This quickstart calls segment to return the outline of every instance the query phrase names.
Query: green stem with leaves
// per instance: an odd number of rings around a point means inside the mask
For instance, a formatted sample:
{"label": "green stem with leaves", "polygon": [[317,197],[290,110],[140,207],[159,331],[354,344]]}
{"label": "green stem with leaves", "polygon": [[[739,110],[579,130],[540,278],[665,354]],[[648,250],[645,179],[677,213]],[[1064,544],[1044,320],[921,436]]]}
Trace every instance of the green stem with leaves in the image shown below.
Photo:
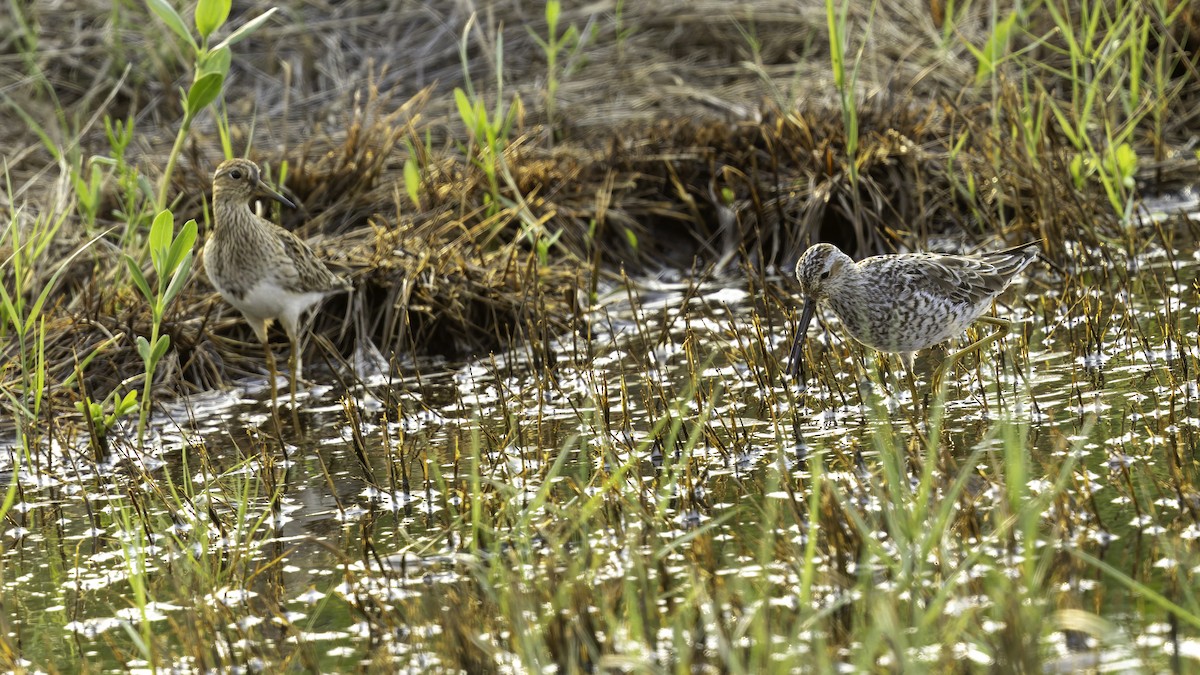
{"label": "green stem with leaves", "polygon": [[247,37],[267,20],[278,9],[273,7],[243,25],[215,46],[209,47],[209,37],[225,23],[231,10],[231,0],[199,0],[194,11],[195,26],[200,39],[193,37],[178,12],[165,0],[145,0],[148,6],[190,49],[195,56],[195,72],[192,84],[183,97],[184,116],[169,156],[158,190],[156,206],[159,210],[165,209],[172,175],[191,125],[200,113],[219,97],[231,64],[231,46]]}
{"label": "green stem with leaves", "polygon": [[191,271],[193,259],[192,249],[197,236],[197,225],[194,219],[186,222],[176,237],[174,233],[174,218],[170,210],[163,210],[157,215],[151,228],[149,243],[152,263],[157,276],[156,286],[152,289],[134,258],[126,254],[126,263],[135,284],[151,306],[151,335],[148,341],[143,335],[136,338],[137,349],[145,367],[142,402],[140,407],[138,431],[139,447],[143,442],[150,409],[153,378],[158,363],[166,353],[170,345],[170,336],[161,334],[161,328],[166,308],[182,289]]}

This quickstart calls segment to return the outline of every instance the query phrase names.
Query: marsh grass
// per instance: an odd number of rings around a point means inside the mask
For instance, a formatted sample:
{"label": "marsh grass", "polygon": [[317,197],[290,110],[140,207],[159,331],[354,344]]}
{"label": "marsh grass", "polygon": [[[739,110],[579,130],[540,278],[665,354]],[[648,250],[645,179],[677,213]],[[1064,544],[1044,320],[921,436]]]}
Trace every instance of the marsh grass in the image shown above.
{"label": "marsh grass", "polygon": [[[764,469],[713,476],[713,456],[726,456],[728,469],[739,465],[737,439],[751,435],[721,413],[726,394],[702,373],[714,362],[688,354],[686,368],[666,379],[659,368],[627,369],[616,386],[597,379],[581,419],[583,433],[547,454],[538,427],[523,427],[507,414],[500,428],[468,437],[451,472],[422,460],[425,485],[411,484],[412,494],[455,496],[435,519],[439,529],[464,535],[443,540],[450,550],[439,575],[455,569],[464,581],[438,593],[435,604],[422,593],[398,614],[430,617],[441,629],[423,639],[443,666],[473,669],[497,667],[640,668],[714,666],[746,673],[801,668],[870,670],[876,667],[955,669],[963,657],[1028,669],[1052,660],[1043,638],[1063,630],[1090,631],[1098,639],[1120,643],[1100,619],[1082,609],[1058,610],[1046,591],[1061,580],[1063,550],[1040,542],[1062,540],[1081,523],[1065,502],[1080,447],[1092,434],[1095,419],[1084,421],[1079,436],[1052,466],[1034,465],[1027,423],[1012,420],[995,424],[965,456],[940,441],[915,443],[884,421],[892,415],[876,400],[863,412],[873,429],[872,470],[840,448],[815,445],[800,462],[788,455],[790,424],[783,418],[770,420],[777,440]],[[943,440],[941,401],[934,403],[925,437]],[[414,568],[431,557],[425,543],[402,547]],[[717,506],[730,490],[744,501]],[[1031,489],[1041,475],[1057,477],[1049,485]],[[985,509],[980,497],[991,490],[998,499]],[[632,419],[647,420],[631,435],[625,425]],[[394,460],[411,463],[413,455],[401,451]],[[657,411],[645,418],[635,410],[641,406]],[[379,629],[396,629],[382,616]],[[403,448],[400,437],[387,447]]]}
{"label": "marsh grass", "polygon": [[[113,447],[135,470],[99,482],[109,499],[101,521],[126,560],[129,641],[107,636],[107,659],[214,668],[257,662],[337,670],[368,661],[381,669],[403,663],[432,669],[563,668],[718,668],[741,672],[889,668],[953,671],[964,659],[1035,670],[1062,657],[1053,640],[1069,631],[1156,664],[1154,651],[1137,648],[1108,618],[1059,588],[1103,573],[1178,621],[1187,635],[1197,600],[1185,584],[1163,592],[1087,552],[1086,538],[1108,511],[1080,494],[1082,448],[1099,438],[1096,413],[1062,429],[1051,454],[1035,450],[1036,425],[1001,414],[968,443],[945,426],[949,409],[941,400],[897,410],[864,389],[844,391],[869,434],[828,435],[792,417],[843,404],[778,382],[778,329],[744,330],[731,312],[708,324],[686,301],[651,309],[637,284],[628,283],[592,321],[598,334],[627,322],[617,346],[618,363],[594,363],[588,345],[533,367],[550,350],[532,340],[475,370],[480,380],[464,392],[498,387],[490,414],[459,397],[463,432],[444,445],[430,445],[422,427],[388,423],[423,413],[410,407],[423,398],[386,390],[396,401],[374,412],[355,396],[341,402],[350,447],[340,467],[318,449],[290,454],[301,466],[279,467],[272,440],[237,440],[238,456],[215,460],[199,441],[167,441],[170,481],[152,464],[141,470],[135,445]],[[297,494],[288,473],[327,485],[349,529],[316,547],[337,563],[332,577],[312,577],[322,594],[298,604],[295,568],[306,566],[308,541],[287,524]],[[1152,505],[1162,493],[1194,490],[1185,471],[1165,485],[1148,464],[1133,464],[1115,476],[1138,505]],[[320,648],[319,627],[351,621],[378,640],[379,649],[360,644],[341,656]],[[187,622],[170,617],[175,598],[205,598]],[[679,292],[720,310],[698,282]],[[876,391],[886,391],[888,378],[865,362]],[[538,313],[528,312],[523,334],[540,334]],[[1147,275],[1148,288],[1171,277],[1165,266]],[[765,301],[758,325],[783,315]],[[1132,437],[1127,454],[1158,453]],[[339,484],[348,471],[358,486],[350,495]]]}
{"label": "marsh grass", "polygon": [[[609,12],[549,2],[541,14],[505,1],[469,18],[459,5],[413,9],[357,3],[262,12],[211,50],[207,41],[225,22],[218,2],[199,3],[196,41],[182,16],[156,0],[170,35],[140,5],[16,6],[0,119],[7,138],[5,217],[0,246],[0,387],[15,436],[0,517],[10,524],[0,555],[61,533],[38,513],[39,485],[86,475],[85,497],[63,494],[95,527],[55,561],[53,591],[71,610],[24,622],[0,618],[0,665],[75,670],[93,648],[118,667],[180,668],[418,666],[469,670],[956,670],[965,656],[981,666],[1037,670],[1066,658],[1059,644],[1080,639],[1160,667],[1199,628],[1183,524],[1195,516],[1194,389],[1194,293],[1171,257],[1197,239],[1193,224],[1150,222],[1139,208],[1142,192],[1195,179],[1194,161],[1176,150],[1192,133],[1196,92],[1187,4],[1155,3],[932,3],[930,18],[893,3],[614,5]],[[195,438],[164,439],[163,394],[193,393],[261,373],[260,352],[243,325],[201,281],[175,287],[173,304],[142,297],[120,261],[163,259],[155,203],[206,226],[210,168],[232,152],[262,160],[303,208],[277,215],[356,281],[356,302],[330,301],[314,327],[333,364],[368,341],[391,358],[392,377],[412,355],[475,356],[478,393],[456,399],[459,417],[476,420],[443,451],[403,424],[443,414],[387,386],[382,412],[349,395],[339,406],[354,454],[343,468],[312,447],[281,464],[276,451],[305,437],[225,430],[237,458],[214,460]],[[1034,366],[1002,350],[961,369],[944,398],[898,404],[872,358],[833,340],[808,391],[783,381],[777,356],[795,301],[775,277],[811,241],[831,240],[861,255],[924,246],[950,232],[967,239],[1042,237],[1051,262],[1022,339],[1062,339],[1073,363],[1063,382],[1077,401],[1045,446],[1034,440],[1049,416],[1032,396]],[[1135,384],[1118,433],[1102,439],[1105,350],[1117,342],[1169,363]],[[1107,555],[1110,506],[1098,504],[1091,484],[1103,480],[1135,517],[1170,526],[1151,546],[1166,569]],[[296,474],[321,477],[344,529],[328,539],[288,530]],[[740,272],[757,309],[745,324],[709,305],[727,340],[684,309],[706,301],[700,282]],[[634,277],[666,267],[690,270],[695,281],[662,313],[649,308]],[[333,576],[301,576],[321,598],[299,601],[289,560],[315,539]],[[1169,616],[1173,643],[1157,653],[1113,617]],[[123,418],[134,402],[159,415],[147,448],[134,443]],[[319,630],[351,621],[368,640],[327,651]],[[65,41],[66,11],[88,13],[104,39]],[[81,559],[121,561],[100,589],[84,587]],[[966,399],[977,405],[987,430],[948,429]],[[3,593],[3,617],[30,616],[20,584]],[[108,608],[121,633],[90,622],[94,602]],[[844,437],[820,433],[812,419],[864,429]],[[202,599],[183,622],[165,605]],[[1116,311],[1135,298],[1154,307],[1148,315]],[[619,356],[602,348],[632,323]],[[1083,582],[1103,577],[1112,587],[1086,596]],[[167,347],[139,356],[136,335]],[[1032,425],[1011,414],[1017,404],[1035,409]],[[90,436],[94,452],[62,454]],[[4,556],[0,583],[16,578]],[[343,370],[350,392],[367,391]],[[229,58],[235,35],[245,58]]]}
{"label": "marsh grass", "polygon": [[[509,30],[492,15],[470,17],[455,39],[459,94],[442,84],[401,95],[395,87],[398,64],[372,69],[363,89],[338,93],[347,104],[343,130],[290,136],[295,112],[246,109],[238,81],[212,70],[228,105],[212,125],[203,117],[193,136],[218,132],[223,154],[274,125],[292,156],[266,157],[249,145],[251,156],[288,169],[286,185],[304,208],[281,215],[368,286],[358,310],[332,303],[316,328],[344,353],[352,350],[351,311],[378,318],[370,339],[414,351],[463,355],[509,345],[520,316],[520,304],[490,290],[528,282],[535,271],[560,296],[573,286],[579,261],[592,269],[589,287],[615,264],[634,270],[707,259],[734,266],[742,255],[756,266],[788,265],[809,241],[827,239],[863,254],[910,246],[948,228],[1045,239],[1053,257],[1060,243],[1080,234],[1099,245],[1131,226],[1137,160],[1128,141],[1150,124],[1161,138],[1177,135],[1165,112],[1192,95],[1185,83],[1167,76],[1184,68],[1172,28],[1179,11],[1149,6],[1114,15],[1094,7],[1081,27],[1062,11],[987,13],[969,3],[949,9],[933,50],[957,74],[963,52],[975,60],[952,100],[950,82],[938,82],[940,94],[901,104],[870,92],[869,80],[907,18],[828,2],[815,28],[827,30],[841,121],[819,97],[792,106],[772,70],[780,60],[775,40],[791,23],[745,19],[734,9],[730,26],[686,14],[676,18],[716,35],[731,29],[752,52],[754,74],[775,92],[755,115],[617,119],[604,145],[574,134],[581,116],[565,114],[562,125],[543,126],[522,101],[535,99],[522,80],[538,60],[525,58],[530,46],[541,52],[542,80],[561,83],[553,98],[571,110],[574,82],[607,83],[590,70],[609,47],[606,31],[619,31],[645,48],[658,22],[629,34],[629,12],[613,23],[585,20],[569,6],[539,18],[525,30]],[[261,368],[243,330],[202,283],[187,288],[167,328],[179,350],[159,384],[176,392],[208,388]],[[96,189],[96,161],[70,169],[85,223],[117,223],[126,252],[141,260],[147,243],[138,233],[149,224],[141,178],[157,172],[130,159],[130,147],[156,146],[156,132],[112,123],[106,118],[106,161],[115,169]],[[163,173],[157,202],[172,191],[181,217],[205,222],[208,172],[218,159],[194,144],[183,177]],[[119,332],[105,317],[132,310],[122,298],[127,282],[99,278],[89,293],[99,316],[92,342]],[[127,347],[106,369],[82,369],[96,392],[110,391],[143,366]],[[186,53],[226,52],[235,35],[249,53],[286,35],[238,30],[213,49],[179,25],[170,34],[196,45]],[[58,155],[94,142],[83,124],[39,131]],[[50,336],[50,382],[74,374],[64,336]],[[547,50],[571,60],[571,79],[558,80]],[[41,63],[32,91],[54,75],[58,62]],[[1123,95],[1120,107],[1099,99],[1097,92],[1114,88]],[[866,30],[879,53],[846,39]],[[1118,41],[1111,52],[1097,52],[1102,35]],[[1052,84],[1062,80],[1071,96],[1059,102]],[[549,150],[542,141],[556,132],[566,141]],[[510,264],[532,250],[538,265]],[[110,108],[129,107],[115,87]],[[1176,172],[1187,167],[1156,151]],[[181,152],[182,126],[169,145]],[[70,113],[72,101],[58,100],[53,106]],[[112,29],[130,31],[127,14]],[[403,249],[386,246],[402,232]],[[251,116],[230,126],[229,113]],[[587,40],[570,28],[589,25]],[[426,301],[407,302],[418,288]],[[1101,55],[1099,70],[1083,64]],[[913,88],[932,85],[914,75]],[[794,21],[817,19],[802,11]],[[514,269],[524,279],[504,279]]]}

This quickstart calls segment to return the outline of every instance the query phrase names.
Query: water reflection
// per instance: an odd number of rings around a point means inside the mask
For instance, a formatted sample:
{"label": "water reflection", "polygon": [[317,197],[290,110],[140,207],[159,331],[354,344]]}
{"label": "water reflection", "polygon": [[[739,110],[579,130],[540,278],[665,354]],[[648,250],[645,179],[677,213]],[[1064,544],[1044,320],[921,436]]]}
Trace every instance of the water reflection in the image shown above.
{"label": "water reflection", "polygon": [[[1198,354],[1194,263],[1168,264],[1162,253],[1145,256],[1129,294],[1109,292],[1118,276],[1106,270],[1064,292],[1033,285],[1005,297],[1015,332],[974,367],[956,371],[945,407],[912,396],[897,366],[847,343],[830,316],[826,331],[810,336],[815,376],[802,390],[778,375],[791,340],[790,310],[728,280],[701,284],[647,280],[635,289],[611,288],[578,334],[562,335],[548,347],[559,356],[548,375],[525,348],[461,366],[418,360],[347,393],[327,386],[310,388],[301,396],[306,433],[286,428],[282,446],[273,438],[266,383],[249,382],[168,405],[156,417],[156,452],[143,455],[125,445],[97,463],[84,459],[77,438],[59,438],[32,461],[0,457],[0,472],[18,473],[21,492],[10,512],[2,555],[5,598],[30,610],[10,622],[58,637],[30,647],[49,662],[69,662],[54,642],[69,634],[91,644],[113,668],[134,664],[102,645],[130,622],[202,622],[236,627],[221,652],[269,662],[268,646],[277,641],[320,645],[311,661],[326,669],[352,665],[367,641],[411,667],[435,663],[424,643],[443,634],[429,607],[489,576],[489,550],[542,551],[549,540],[525,533],[558,521],[561,508],[614,509],[623,498],[609,486],[621,483],[672,525],[641,545],[667,547],[662,574],[689,574],[690,562],[677,554],[699,530],[731,543],[761,523],[765,504],[803,502],[815,467],[840,490],[846,505],[869,517],[889,512],[888,490],[918,490],[926,461],[949,482],[965,468],[970,507],[961,514],[962,540],[945,544],[940,564],[960,565],[954,583],[971,584],[1003,571],[981,561],[1020,565],[1027,551],[999,546],[978,524],[1007,513],[1004,433],[1025,433],[1034,465],[1070,465],[1071,502],[1055,503],[1043,517],[1076,528],[1068,538],[1123,569],[1161,575],[1197,562],[1172,555],[1200,537],[1196,523],[1183,516],[1197,500],[1168,489],[1195,451]],[[1094,580],[1068,573],[1060,589],[1151,640],[1153,628]],[[719,573],[764,580],[773,604],[789,607],[800,579],[789,560],[724,568]],[[633,569],[627,534],[614,529],[573,545],[600,559],[607,578],[620,580]],[[855,598],[859,559],[819,558],[848,581],[815,589],[819,603],[832,608]],[[908,477],[888,485],[881,451],[902,454]],[[964,592],[945,610],[950,616],[975,610],[988,597]],[[918,356],[920,397],[941,354]],[[1064,637],[1060,666],[1076,665],[1081,642]],[[874,542],[889,556],[910,555],[882,530]],[[776,535],[803,548],[811,532],[792,525]],[[1039,476],[1026,483],[1029,495],[1047,494],[1055,488]],[[521,514],[524,523],[490,521],[493,513]],[[1169,302],[1157,302],[1138,283],[1166,291]],[[873,571],[881,588],[896,583],[882,567]],[[928,434],[941,439],[939,454],[926,455]],[[130,592],[155,599],[130,603]],[[194,588],[217,589],[193,599]]]}

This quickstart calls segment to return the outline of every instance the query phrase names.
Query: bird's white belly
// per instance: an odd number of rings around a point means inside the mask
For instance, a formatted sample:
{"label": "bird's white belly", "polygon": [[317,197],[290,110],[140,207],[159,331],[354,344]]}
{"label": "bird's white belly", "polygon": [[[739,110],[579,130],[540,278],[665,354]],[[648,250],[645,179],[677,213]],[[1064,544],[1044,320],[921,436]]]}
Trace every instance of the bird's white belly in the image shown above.
{"label": "bird's white belly", "polygon": [[229,298],[231,303],[246,315],[264,318],[279,318],[285,316],[296,317],[309,307],[321,300],[325,294],[316,292],[298,293],[287,291],[270,281],[264,280],[254,285],[239,299]]}

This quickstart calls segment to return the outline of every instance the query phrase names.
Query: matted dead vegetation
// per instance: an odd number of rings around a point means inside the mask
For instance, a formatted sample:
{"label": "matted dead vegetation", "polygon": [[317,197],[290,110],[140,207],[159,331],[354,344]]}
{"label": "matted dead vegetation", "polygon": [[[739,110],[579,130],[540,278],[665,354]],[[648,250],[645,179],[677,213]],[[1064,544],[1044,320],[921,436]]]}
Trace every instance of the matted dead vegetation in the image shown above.
{"label": "matted dead vegetation", "polygon": [[[477,354],[572,324],[599,274],[701,264],[722,267],[790,265],[807,242],[825,238],[862,254],[910,246],[947,231],[1007,239],[1044,238],[1051,257],[1071,238],[1108,236],[1116,219],[1100,188],[1079,189],[1069,178],[1070,147],[1058,133],[1023,138],[1020,115],[1052,115],[1028,109],[1020,84],[1004,79],[985,106],[969,50],[941,46],[937,4],[852,10],[849,25],[871,31],[859,73],[859,150],[851,172],[844,126],[829,71],[824,5],[760,1],[740,3],[596,4],[564,8],[563,23],[579,26],[582,40],[563,65],[553,120],[546,115],[544,62],[532,36],[546,31],[539,10],[513,2],[440,7],[361,3],[339,7],[287,6],[272,27],[238,46],[226,95],[235,149],[277,169],[287,162],[286,188],[302,208],[282,215],[284,224],[309,237],[320,254],[355,280],[356,294],[327,302],[314,327],[346,356],[367,336],[388,356],[412,353]],[[85,157],[107,153],[100,118],[134,116],[138,131],[132,151],[141,172],[154,179],[176,128],[177,85],[191,75],[150,17],[85,3],[83,7],[33,6],[29,32],[13,31],[0,49],[9,98],[45,124],[45,133]],[[103,235],[60,277],[46,324],[50,391],[73,374],[82,355],[104,345],[84,373],[87,389],[108,391],[144,372],[132,338],[147,331],[148,312],[122,275],[120,242]],[[166,317],[173,352],[157,378],[175,392],[209,388],[261,368],[261,353],[247,329],[198,274]],[[24,119],[6,105],[1,115],[16,208],[67,213],[55,250],[70,252],[95,235],[81,228],[59,177],[69,159],[54,159]],[[494,103],[497,48],[502,43],[504,97],[522,101],[503,164],[510,174],[497,194],[465,151],[467,137],[450,93],[469,71],[474,92]],[[1194,180],[1193,161],[1170,150],[1192,133],[1196,96],[1192,62],[1181,60],[1162,135],[1149,144],[1157,161],[1147,172],[1151,180]],[[221,158],[214,125],[207,118],[194,128],[185,162],[174,183],[176,218],[206,220],[210,171]],[[55,102],[28,72],[22,40],[35,33],[41,40],[36,67],[53,87]],[[980,8],[957,23],[964,41],[986,41],[987,12]],[[401,168],[414,153],[422,169],[419,205],[405,194]],[[19,292],[35,293],[64,255],[46,256],[43,270],[22,280]],[[527,232],[531,218],[559,237],[542,257]],[[114,225],[115,186],[107,185],[100,223]],[[1064,84],[1047,81],[1040,96],[1064,98]],[[1183,21],[1176,39],[1181,50],[1194,40]],[[80,28],[72,39],[48,28],[70,23]],[[1041,46],[1048,64],[1058,57],[1050,43]]]}

